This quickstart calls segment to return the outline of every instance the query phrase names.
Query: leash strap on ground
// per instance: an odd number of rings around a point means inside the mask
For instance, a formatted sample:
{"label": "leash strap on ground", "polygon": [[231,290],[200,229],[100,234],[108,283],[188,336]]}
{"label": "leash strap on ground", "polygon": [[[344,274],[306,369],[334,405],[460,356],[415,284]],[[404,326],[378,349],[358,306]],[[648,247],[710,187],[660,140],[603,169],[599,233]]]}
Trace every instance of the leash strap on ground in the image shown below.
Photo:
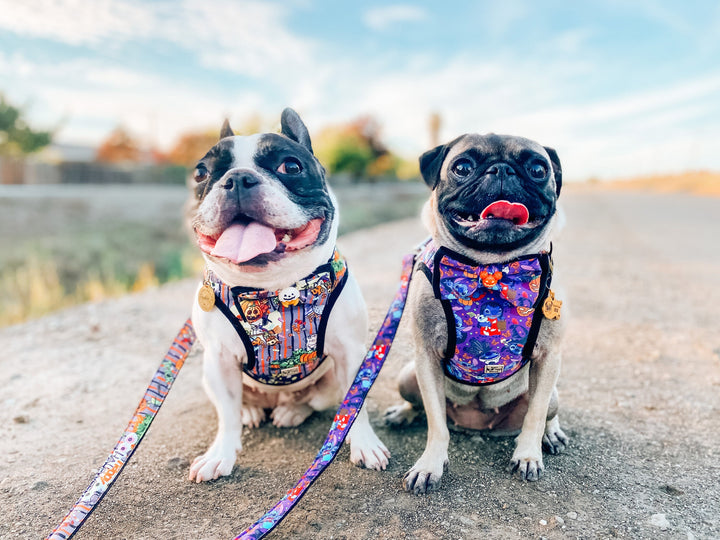
{"label": "leash strap on ground", "polygon": [[188,319],[174,340],[154,376],[125,431],[113,450],[93,480],[63,520],[46,539],[49,540],[66,540],[72,537],[83,524],[110,488],[139,445],[170,390],[173,383],[190,351],[195,340],[195,335],[190,318]]}
{"label": "leash strap on ground", "polygon": [[313,462],[294,487],[264,515],[251,526],[237,536],[234,540],[254,540],[262,538],[277,526],[299,501],[312,484],[335,458],[360,410],[367,394],[378,375],[394,339],[405,305],[408,287],[414,264],[415,254],[405,255],[402,264],[401,284],[373,343],[358,371],[354,381],[335,415],[333,423],[322,447]]}

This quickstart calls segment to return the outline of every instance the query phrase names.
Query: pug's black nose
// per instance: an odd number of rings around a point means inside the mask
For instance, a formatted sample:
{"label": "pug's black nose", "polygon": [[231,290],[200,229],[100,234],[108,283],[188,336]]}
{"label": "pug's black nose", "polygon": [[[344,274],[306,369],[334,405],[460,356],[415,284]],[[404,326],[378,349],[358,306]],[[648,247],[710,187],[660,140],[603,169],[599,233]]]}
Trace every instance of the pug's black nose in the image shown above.
{"label": "pug's black nose", "polygon": [[237,186],[246,189],[251,188],[260,183],[260,179],[254,174],[247,172],[237,172],[239,173],[234,173],[229,176],[221,186],[225,189],[230,190]]}
{"label": "pug's black nose", "polygon": [[517,174],[513,168],[513,167],[508,164],[504,163],[497,163],[492,165],[486,169],[485,174],[500,176],[516,176]]}

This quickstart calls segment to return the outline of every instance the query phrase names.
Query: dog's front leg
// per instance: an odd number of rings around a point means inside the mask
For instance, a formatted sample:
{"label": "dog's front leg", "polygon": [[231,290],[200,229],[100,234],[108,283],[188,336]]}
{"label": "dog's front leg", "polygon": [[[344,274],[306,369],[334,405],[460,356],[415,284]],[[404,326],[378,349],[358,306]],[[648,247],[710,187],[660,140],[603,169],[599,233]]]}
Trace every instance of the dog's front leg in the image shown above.
{"label": "dog's front leg", "polygon": [[542,456],[542,439],[545,432],[549,404],[554,391],[560,368],[561,360],[561,352],[557,348],[544,351],[531,361],[529,376],[529,399],[528,410],[524,419],[521,432],[516,439],[516,447],[508,467],[509,472],[517,472],[521,479],[531,481],[538,480],[544,468]]}
{"label": "dog's front leg", "polygon": [[[449,431],[447,427],[445,390],[444,385],[444,376],[441,365],[441,359],[437,357],[422,347],[416,347],[416,366],[417,380],[427,418],[428,430],[426,448],[421,456],[410,470],[404,475],[403,484],[406,491],[421,494],[438,489],[441,484],[441,478],[448,461]],[[421,343],[420,339],[414,342]]]}
{"label": "dog's front leg", "polygon": [[221,345],[206,344],[203,365],[203,383],[208,396],[215,407],[218,418],[218,430],[214,441],[205,453],[194,460],[190,468],[189,480],[199,482],[216,479],[231,473],[236,460],[236,455],[242,448],[241,438],[242,422],[241,410],[242,404],[242,376],[237,358]]}

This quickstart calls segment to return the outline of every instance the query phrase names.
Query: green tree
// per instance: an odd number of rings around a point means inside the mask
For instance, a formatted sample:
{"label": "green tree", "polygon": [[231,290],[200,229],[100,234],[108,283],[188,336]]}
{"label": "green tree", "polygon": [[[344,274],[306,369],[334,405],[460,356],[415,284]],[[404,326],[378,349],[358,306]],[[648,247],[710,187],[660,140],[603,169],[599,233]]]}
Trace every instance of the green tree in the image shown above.
{"label": "green tree", "polygon": [[0,154],[21,154],[32,153],[46,146],[51,142],[52,136],[52,132],[36,131],[29,127],[23,117],[23,111],[7,102],[4,96],[0,93]]}
{"label": "green tree", "polygon": [[385,146],[381,139],[381,132],[380,125],[371,116],[363,116],[348,123],[328,127],[321,131],[314,141],[314,146],[318,157],[331,174],[344,172],[350,174],[357,180],[363,179],[372,181],[376,178],[384,176],[395,176],[398,160]]}

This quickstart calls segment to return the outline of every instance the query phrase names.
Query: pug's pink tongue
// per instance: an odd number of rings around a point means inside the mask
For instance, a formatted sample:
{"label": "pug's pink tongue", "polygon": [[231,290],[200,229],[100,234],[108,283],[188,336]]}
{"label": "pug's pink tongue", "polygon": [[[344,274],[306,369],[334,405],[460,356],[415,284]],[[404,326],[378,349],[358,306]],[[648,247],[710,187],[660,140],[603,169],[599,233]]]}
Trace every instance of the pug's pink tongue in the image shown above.
{"label": "pug's pink tongue", "polygon": [[480,216],[483,220],[491,216],[491,217],[513,221],[517,225],[522,225],[528,222],[529,218],[529,212],[526,206],[520,203],[512,203],[506,200],[501,200],[490,204],[483,211]]}
{"label": "pug's pink tongue", "polygon": [[217,240],[215,246],[211,252],[212,255],[225,258],[237,264],[248,261],[261,254],[273,252],[276,247],[276,239],[274,229],[254,221],[247,224],[234,224],[227,228]]}

